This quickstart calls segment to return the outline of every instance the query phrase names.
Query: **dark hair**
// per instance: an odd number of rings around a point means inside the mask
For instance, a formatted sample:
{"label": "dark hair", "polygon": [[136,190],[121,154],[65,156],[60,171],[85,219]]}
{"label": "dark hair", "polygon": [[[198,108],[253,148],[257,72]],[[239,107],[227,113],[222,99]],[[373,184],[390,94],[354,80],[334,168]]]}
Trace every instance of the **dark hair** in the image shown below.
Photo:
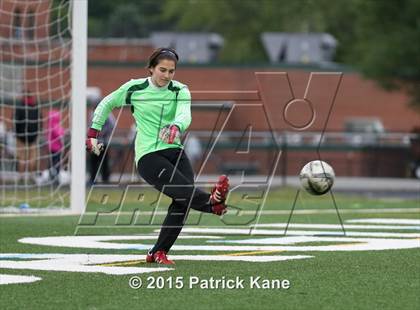
{"label": "dark hair", "polygon": [[159,49],[155,50],[149,58],[147,66],[149,69],[154,67],[158,64],[160,60],[165,59],[171,60],[175,62],[176,65],[179,59],[178,55],[174,49],[170,48],[157,48]]}

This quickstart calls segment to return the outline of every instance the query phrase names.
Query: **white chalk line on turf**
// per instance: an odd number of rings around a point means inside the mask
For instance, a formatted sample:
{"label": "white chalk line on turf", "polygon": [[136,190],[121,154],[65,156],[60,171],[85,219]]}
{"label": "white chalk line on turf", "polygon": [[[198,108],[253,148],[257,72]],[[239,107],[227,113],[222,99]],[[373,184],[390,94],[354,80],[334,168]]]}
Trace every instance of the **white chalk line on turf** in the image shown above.
{"label": "white chalk line on turf", "polygon": [[30,283],[42,280],[42,278],[34,276],[13,275],[5,274],[0,274],[0,285],[11,284]]}
{"label": "white chalk line on turf", "polygon": [[[184,227],[182,232],[186,233],[217,234],[230,235],[248,235],[261,236],[268,235],[281,236],[285,234],[284,230],[266,229],[253,229],[249,228],[245,229],[237,228],[231,228],[203,227]],[[404,233],[382,232],[371,232],[353,231],[349,231],[345,233],[347,237],[371,237],[404,238],[420,238],[420,233]],[[343,236],[343,233],[338,231],[323,231],[301,230],[289,230],[286,235],[293,236]]]}
{"label": "white chalk line on turf", "polygon": [[[265,227],[266,228],[284,228],[288,226],[289,228],[322,229],[337,229],[341,230],[343,226],[334,224],[308,224],[290,223],[289,225],[286,223],[266,223],[262,224],[256,224],[250,225],[257,228]],[[345,229],[351,229],[374,230],[420,230],[420,226],[409,225],[375,225],[353,224],[345,224]]]}
{"label": "white chalk line on turf", "polygon": [[[372,208],[368,209],[340,209],[340,213],[416,213],[420,212],[420,208]],[[291,211],[289,210],[261,210],[263,211],[255,210],[241,210],[238,212],[242,215],[253,215],[259,213],[263,215],[289,215]],[[294,214],[336,214],[336,209],[304,209],[302,210],[294,210]],[[144,212],[140,212],[141,215],[166,215],[168,211],[146,211]],[[112,213],[98,213],[102,216],[116,216],[117,214],[124,215],[131,215],[136,211],[130,212],[117,212]],[[97,212],[86,212],[85,215],[93,215],[97,214]],[[236,211],[230,210],[226,215],[232,214]],[[200,213],[199,211],[191,210],[191,212]]]}
{"label": "white chalk line on turf", "polygon": [[[369,214],[392,213],[420,213],[420,208],[370,208],[368,209],[339,209],[340,213],[347,214]],[[81,215],[76,213],[66,212],[60,213],[43,211],[38,213],[37,212],[27,213],[24,212],[20,213],[0,213],[0,217],[41,217],[70,216]],[[242,215],[254,215],[260,212],[263,215],[289,215],[291,211],[289,210],[267,210],[263,211],[255,210],[242,210],[238,212]],[[336,209],[304,209],[302,210],[294,210],[294,215],[326,214],[336,214]],[[97,214],[102,217],[103,216],[131,215],[136,211],[135,210],[131,212],[118,212],[118,211],[110,213],[85,212],[84,215],[93,215]],[[146,211],[144,212],[140,212],[141,215],[166,215],[168,211]],[[235,211],[230,210],[231,214]],[[191,212],[199,212],[193,210]],[[229,215],[228,211],[227,215]]]}
{"label": "white chalk line on turf", "polygon": [[[326,232],[312,232],[302,231],[298,232],[290,231],[292,236],[285,236],[273,233],[269,235],[249,235],[247,240],[242,239],[210,240],[203,244],[175,244],[170,251],[197,251],[240,252],[263,251],[297,251],[301,252],[314,251],[355,251],[378,250],[397,249],[420,248],[419,235],[407,234],[371,233],[355,233],[349,232],[349,236],[338,235]],[[125,243],[116,243],[116,236],[91,236],[87,237],[69,236],[63,236],[61,237],[32,237],[19,239],[18,242],[27,244],[52,246],[55,247],[105,249],[111,250],[132,250],[146,252],[151,246],[151,242]],[[214,234],[223,233],[226,235],[233,234],[233,231],[219,230],[214,229]],[[335,243],[330,245],[315,244],[319,242]],[[0,269],[6,261],[0,259]],[[125,236],[119,236],[121,241],[125,240]],[[21,254],[23,258],[28,258],[27,254]],[[240,230],[236,230],[235,235],[240,234]],[[106,263],[106,261],[96,263]],[[6,256],[10,257],[10,253]],[[91,259],[89,263],[93,263]]]}
{"label": "white chalk line on turf", "polygon": [[[236,228],[242,228],[251,229],[251,227],[260,228],[284,228],[288,226],[289,228],[302,229],[319,229],[338,230],[342,230],[342,226],[333,224],[316,224],[296,223],[292,223],[288,225],[287,223],[265,223],[263,224],[257,224],[241,226],[235,225]],[[373,230],[412,230],[416,231],[420,230],[420,226],[396,225],[365,225],[361,224],[357,225],[345,224],[346,229]],[[85,228],[95,227],[100,228],[112,227],[114,226],[98,225],[93,226],[85,226]],[[133,225],[118,225],[119,228],[133,227]],[[155,224],[153,225],[143,225],[143,227],[148,227],[148,228],[160,226]],[[205,228],[214,228],[214,226],[200,226],[198,227]],[[186,227],[190,227],[188,224]],[[225,225],[228,227],[230,225]]]}
{"label": "white chalk line on turf", "polygon": [[[101,273],[115,275],[140,274],[146,273],[170,271],[174,269],[161,265],[161,266],[145,264],[140,267],[125,267],[120,264],[129,261],[136,261],[140,262],[144,261],[145,255],[137,255],[127,254],[123,255],[97,254],[61,254],[57,253],[45,254],[26,254],[27,257],[31,256],[31,260],[19,261],[21,260],[10,260],[7,258],[16,256],[18,253],[6,253],[1,255],[6,259],[0,260],[0,267],[10,269],[42,270],[49,271],[79,272],[94,273]],[[173,260],[200,261],[224,261],[229,262],[234,261],[253,262],[257,263],[264,262],[274,262],[291,260],[312,258],[312,255],[299,255],[251,256],[204,255],[170,255]]]}
{"label": "white chalk line on turf", "polygon": [[367,223],[372,224],[387,224],[408,225],[420,225],[420,219],[396,219],[374,218],[371,218],[367,219],[354,219],[346,220],[346,222],[353,223],[363,224]]}

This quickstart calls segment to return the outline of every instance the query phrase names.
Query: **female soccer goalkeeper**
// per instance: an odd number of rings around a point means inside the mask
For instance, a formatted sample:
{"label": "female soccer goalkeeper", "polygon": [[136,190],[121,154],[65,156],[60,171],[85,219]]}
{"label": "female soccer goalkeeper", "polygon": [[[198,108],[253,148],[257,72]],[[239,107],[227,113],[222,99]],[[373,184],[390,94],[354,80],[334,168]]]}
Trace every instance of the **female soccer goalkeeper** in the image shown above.
{"label": "female soccer goalkeeper", "polygon": [[145,181],[152,185],[161,192],[172,198],[172,202],[162,226],[157,242],[146,256],[146,261],[162,264],[175,264],[167,258],[167,254],[181,231],[190,207],[199,211],[221,215],[226,212],[225,200],[228,194],[229,184],[228,178],[222,174],[210,194],[203,191],[194,185],[194,174],[189,160],[183,151],[180,136],[187,129],[191,122],[191,96],[187,86],[173,79],[179,57],[174,49],[168,48],[159,48],[150,56],[148,64],[149,77],[131,80],[104,98],[95,109],[91,127],[88,131],[86,143],[87,150],[97,155],[102,151],[102,146],[97,139],[100,131],[111,110],[126,105],[130,106],[136,123],[137,131],[135,146],[135,160],[138,171]]}

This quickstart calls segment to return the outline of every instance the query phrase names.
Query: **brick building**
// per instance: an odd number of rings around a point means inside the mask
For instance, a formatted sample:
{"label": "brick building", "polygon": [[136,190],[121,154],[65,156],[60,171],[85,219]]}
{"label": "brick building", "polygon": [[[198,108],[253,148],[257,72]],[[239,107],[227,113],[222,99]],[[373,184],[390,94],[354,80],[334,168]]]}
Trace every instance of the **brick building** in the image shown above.
{"label": "brick building", "polygon": [[[184,65],[180,63],[175,78],[189,85],[193,101],[193,121],[189,130],[198,131],[227,130],[246,134],[250,129],[254,132],[271,132],[276,136],[282,136],[286,130],[294,140],[307,132],[339,133],[344,131],[346,121],[351,118],[370,117],[381,121],[386,131],[407,133],[420,124],[420,114],[407,105],[409,98],[401,91],[387,92],[370,80],[365,80],[358,72],[346,71],[339,67],[327,72],[321,67],[289,67],[261,65],[247,66]],[[2,61],[20,64],[49,61],[51,66],[28,66],[24,67],[25,87],[38,90],[37,97],[40,101],[69,100],[70,88],[70,70],[59,65],[70,60],[69,44],[55,45],[58,37],[50,34],[49,29],[36,25],[49,25],[49,15],[45,14],[49,1],[37,2],[36,6],[30,1],[15,1],[5,0],[0,2],[0,36],[5,39],[1,45]],[[104,96],[129,79],[146,76],[145,61],[154,48],[150,39],[127,40],[123,39],[100,40],[91,38],[88,49],[88,85],[100,88]],[[326,143],[320,150],[323,159],[331,162],[338,174],[353,175],[406,176],[408,162],[412,159],[409,146],[388,147],[383,145],[348,147]],[[255,168],[260,173],[267,173],[278,149],[284,147],[283,140],[269,141],[265,140],[265,146],[247,153],[235,151],[234,141],[228,146],[220,147],[205,172],[213,173],[227,163],[240,162]],[[316,143],[292,143],[283,151],[279,173],[295,174],[306,161],[317,158]],[[119,121],[117,135],[122,138],[127,135],[132,123],[131,112],[124,108]],[[11,119],[13,112],[11,108],[2,108],[2,118]],[[220,104],[227,104],[234,109],[220,109]],[[209,140],[202,143],[208,146]],[[202,103],[208,104],[203,108]]]}

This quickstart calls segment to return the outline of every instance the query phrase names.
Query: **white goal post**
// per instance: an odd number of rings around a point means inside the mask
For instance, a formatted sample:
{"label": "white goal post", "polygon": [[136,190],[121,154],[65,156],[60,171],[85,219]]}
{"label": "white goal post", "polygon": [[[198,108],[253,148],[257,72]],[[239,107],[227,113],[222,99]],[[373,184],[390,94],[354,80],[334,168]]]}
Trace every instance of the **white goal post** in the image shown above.
{"label": "white goal post", "polygon": [[86,186],[85,178],[86,172],[85,148],[84,144],[86,133],[86,105],[87,99],[86,95],[87,81],[87,8],[88,0],[73,0],[72,5],[72,69],[71,76],[72,80],[71,101],[71,126],[72,130],[71,143],[71,186],[70,205],[71,211],[80,214],[84,212],[85,208]]}

